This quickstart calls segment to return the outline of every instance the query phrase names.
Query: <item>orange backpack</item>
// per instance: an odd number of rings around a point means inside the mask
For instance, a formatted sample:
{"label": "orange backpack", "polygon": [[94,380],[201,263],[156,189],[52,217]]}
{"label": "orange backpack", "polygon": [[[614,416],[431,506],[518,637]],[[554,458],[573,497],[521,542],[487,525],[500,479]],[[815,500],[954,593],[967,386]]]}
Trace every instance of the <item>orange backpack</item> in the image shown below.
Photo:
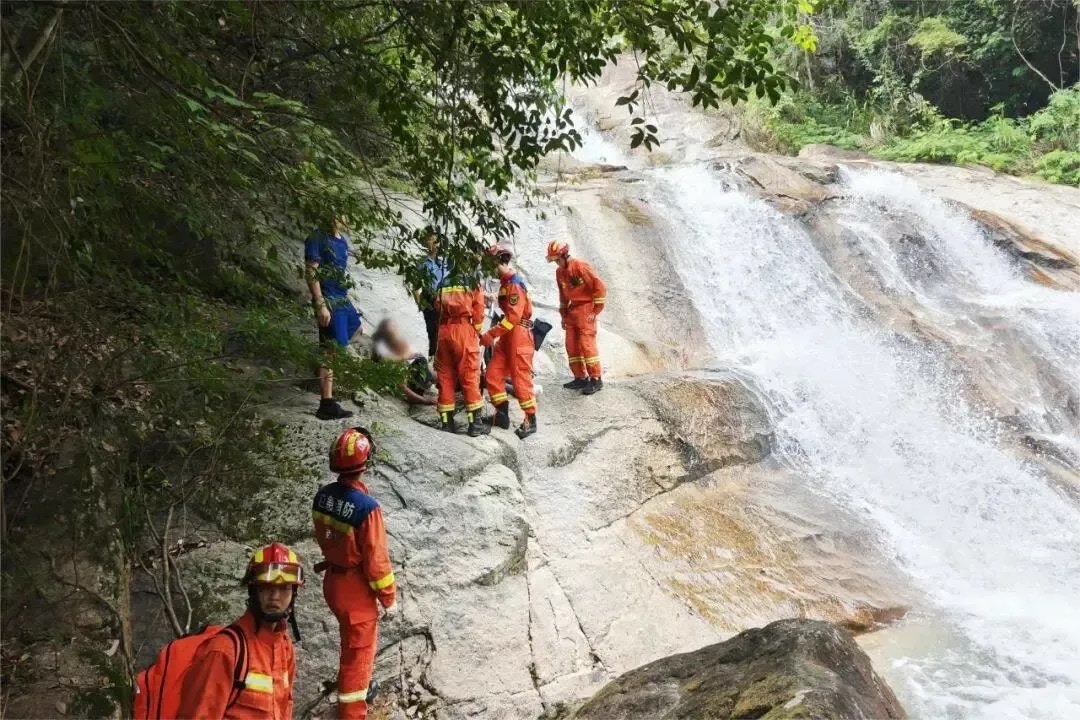
{"label": "orange backpack", "polygon": [[155,662],[137,675],[133,708],[133,720],[171,720],[176,718],[180,704],[180,686],[184,672],[189,668],[200,646],[206,641],[220,633],[226,634],[234,643],[236,660],[233,677],[233,691],[227,707],[232,705],[243,686],[247,671],[247,645],[241,630],[236,626],[209,625],[202,629],[169,642],[160,652]]}

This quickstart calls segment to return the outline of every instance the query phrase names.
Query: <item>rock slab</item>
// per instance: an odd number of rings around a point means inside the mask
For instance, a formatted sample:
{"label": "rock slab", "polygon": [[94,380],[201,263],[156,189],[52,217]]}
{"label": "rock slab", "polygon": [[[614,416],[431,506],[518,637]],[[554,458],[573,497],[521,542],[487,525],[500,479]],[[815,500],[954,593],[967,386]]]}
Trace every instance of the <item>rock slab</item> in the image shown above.
{"label": "rock slab", "polygon": [[690,652],[658,660],[624,674],[604,687],[572,716],[580,720],[645,720],[766,718],[770,720],[793,718],[873,718],[877,720],[905,718],[905,712],[888,686],[873,671],[869,658],[861,651],[848,633],[832,623],[790,618],[742,632],[731,639]]}

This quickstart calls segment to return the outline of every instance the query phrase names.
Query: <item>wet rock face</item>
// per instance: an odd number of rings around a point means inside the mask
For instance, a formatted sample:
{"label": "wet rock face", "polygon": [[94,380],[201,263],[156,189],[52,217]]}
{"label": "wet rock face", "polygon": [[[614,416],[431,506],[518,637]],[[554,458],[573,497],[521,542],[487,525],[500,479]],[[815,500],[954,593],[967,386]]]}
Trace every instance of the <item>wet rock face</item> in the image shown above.
{"label": "wet rock face", "polygon": [[663,658],[625,674],[607,685],[573,715],[580,720],[660,720],[718,718],[871,718],[882,720],[907,717],[895,696],[871,667],[870,661],[846,632],[831,623],[794,619],[774,622],[763,628],[747,630],[729,640],[688,653]]}

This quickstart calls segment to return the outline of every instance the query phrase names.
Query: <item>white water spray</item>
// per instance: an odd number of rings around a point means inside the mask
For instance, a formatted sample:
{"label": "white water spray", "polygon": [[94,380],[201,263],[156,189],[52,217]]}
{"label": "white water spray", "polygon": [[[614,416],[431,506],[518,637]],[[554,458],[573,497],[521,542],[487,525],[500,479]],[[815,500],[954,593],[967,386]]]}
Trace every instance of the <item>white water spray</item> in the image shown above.
{"label": "white water spray", "polygon": [[[822,493],[864,515],[958,637],[903,662],[894,670],[905,686],[897,688],[916,717],[1054,718],[1080,717],[1080,618],[1074,610],[1080,598],[1080,511],[1007,447],[997,422],[966,399],[962,374],[938,351],[880,328],[852,307],[842,286],[805,232],[762,202],[726,188],[713,171],[697,166],[653,171],[653,198],[672,225],[672,258],[703,320],[718,359],[752,373],[775,407],[779,457]],[[871,176],[852,179],[855,203],[880,202],[922,214],[927,251],[940,255],[949,273],[936,288],[901,274],[900,265],[883,250],[877,271],[892,286],[914,288],[917,299],[935,313],[962,313],[971,305],[992,306],[1037,346],[1031,351],[1065,377],[1080,366],[1080,306],[1073,297],[1029,285],[979,234],[969,220],[904,184]]]}

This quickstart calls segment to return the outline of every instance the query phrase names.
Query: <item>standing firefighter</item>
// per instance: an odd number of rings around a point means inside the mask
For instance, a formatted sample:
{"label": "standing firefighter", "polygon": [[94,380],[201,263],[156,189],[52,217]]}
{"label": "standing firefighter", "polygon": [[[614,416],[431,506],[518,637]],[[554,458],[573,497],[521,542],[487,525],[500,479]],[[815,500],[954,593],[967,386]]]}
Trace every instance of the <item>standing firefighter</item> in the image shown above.
{"label": "standing firefighter", "polygon": [[565,343],[569,364],[574,380],[564,384],[565,388],[579,390],[589,396],[603,388],[600,360],[596,341],[597,329],[596,317],[605,307],[606,287],[589,264],[582,260],[570,257],[568,245],[554,240],[547,246],[547,261],[557,263],[556,276],[559,291],[560,313],[565,331]]}
{"label": "standing firefighter", "polygon": [[532,305],[523,281],[509,265],[513,252],[504,246],[496,245],[488,248],[487,254],[497,259],[499,281],[498,302],[503,318],[480,337],[481,344],[486,347],[496,343],[486,371],[486,383],[489,396],[495,408],[492,424],[505,429],[509,428],[509,402],[505,382],[508,374],[511,378],[515,394],[525,417],[516,434],[523,439],[537,431],[536,402],[533,388],[532,365],[535,350],[532,332]]}
{"label": "standing firefighter", "polygon": [[248,609],[241,618],[200,645],[180,683],[179,705],[174,716],[160,704],[161,717],[246,720],[251,719],[289,720],[293,715],[293,687],[296,675],[296,665],[293,645],[287,634],[287,625],[292,616],[297,591],[303,584],[302,568],[296,554],[285,545],[276,542],[256,551],[250,560],[244,581],[248,588]]}
{"label": "standing firefighter", "polygon": [[491,430],[482,421],[480,415],[483,403],[480,387],[480,353],[478,338],[485,315],[483,292],[476,280],[449,280],[439,291],[436,300],[439,327],[435,366],[438,379],[438,409],[442,429],[454,433],[455,391],[459,382],[462,388],[468,420],[468,435],[475,437]]}
{"label": "standing firefighter", "polygon": [[313,505],[314,535],[326,559],[315,567],[326,570],[323,585],[324,597],[339,623],[341,641],[338,686],[337,718],[362,719],[367,716],[367,706],[377,644],[377,626],[380,604],[387,612],[395,603],[396,587],[387,547],[387,541],[380,505],[368,493],[361,476],[374,462],[374,444],[371,434],[361,426],[342,432],[331,448],[329,458],[330,469],[340,474],[337,481],[323,486],[316,495]]}

